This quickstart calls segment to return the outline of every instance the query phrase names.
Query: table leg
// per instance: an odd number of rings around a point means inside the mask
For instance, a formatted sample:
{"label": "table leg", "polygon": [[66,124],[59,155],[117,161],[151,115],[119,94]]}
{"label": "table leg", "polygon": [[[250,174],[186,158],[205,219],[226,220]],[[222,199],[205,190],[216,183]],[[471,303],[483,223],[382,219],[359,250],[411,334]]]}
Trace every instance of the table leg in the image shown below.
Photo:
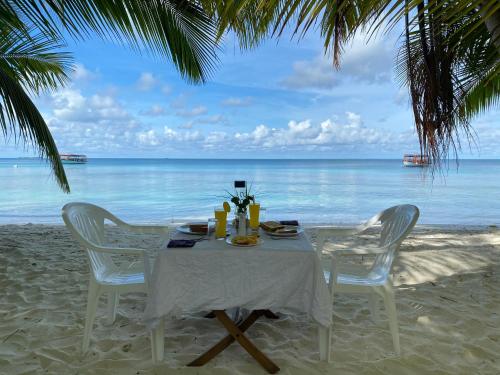
{"label": "table leg", "polygon": [[217,318],[222,324],[226,329],[234,338],[255,360],[271,374],[273,374],[279,371],[279,367],[275,364],[262,352],[252,343],[234,323],[227,315],[223,310],[215,310],[214,312]]}
{"label": "table leg", "polygon": [[151,332],[152,359],[154,363],[161,362],[164,358],[164,318],[160,318],[160,320],[156,328],[154,328]]}
{"label": "table leg", "polygon": [[327,328],[322,326],[318,326],[318,340],[320,356],[320,360],[323,361],[331,362],[331,326]]}
{"label": "table leg", "polygon": [[279,319],[279,316],[275,314],[275,313],[270,310],[266,309],[267,310],[263,310],[263,312],[264,316],[268,319]]}
{"label": "table leg", "polygon": [[237,325],[231,320],[223,310],[213,310],[216,317],[230,334],[224,338],[218,343],[206,352],[189,364],[187,366],[202,366],[213,358],[225,349],[235,341],[236,341],[263,367],[270,373],[273,374],[279,371],[279,367],[275,364],[248,339],[243,333],[261,316],[264,315],[264,310],[259,310],[253,311],[241,324]]}
{"label": "table leg", "polygon": [[[231,335],[227,335],[222,339],[215,345],[207,351],[187,365],[194,367],[203,366],[233,343],[236,339]],[[241,323],[238,326],[241,332],[245,332],[262,314],[262,311],[254,311]],[[215,318],[215,313],[213,313],[213,314]]]}

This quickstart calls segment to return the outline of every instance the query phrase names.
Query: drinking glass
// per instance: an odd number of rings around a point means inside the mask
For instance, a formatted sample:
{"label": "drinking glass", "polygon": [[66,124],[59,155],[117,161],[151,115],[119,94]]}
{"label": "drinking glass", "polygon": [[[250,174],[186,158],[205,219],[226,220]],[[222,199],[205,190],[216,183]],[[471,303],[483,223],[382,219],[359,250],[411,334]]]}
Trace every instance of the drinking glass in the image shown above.
{"label": "drinking glass", "polygon": [[259,225],[260,204],[261,203],[253,203],[249,205],[250,219],[250,227],[254,230],[256,230],[259,226]]}
{"label": "drinking glass", "polygon": [[209,218],[207,224],[207,237],[210,237],[211,232],[213,231],[212,229],[214,226],[217,227],[218,220],[215,218]]}
{"label": "drinking glass", "polygon": [[216,219],[215,237],[218,238],[224,238],[226,237],[227,217],[227,212],[222,208],[216,208],[214,211],[215,221]]}

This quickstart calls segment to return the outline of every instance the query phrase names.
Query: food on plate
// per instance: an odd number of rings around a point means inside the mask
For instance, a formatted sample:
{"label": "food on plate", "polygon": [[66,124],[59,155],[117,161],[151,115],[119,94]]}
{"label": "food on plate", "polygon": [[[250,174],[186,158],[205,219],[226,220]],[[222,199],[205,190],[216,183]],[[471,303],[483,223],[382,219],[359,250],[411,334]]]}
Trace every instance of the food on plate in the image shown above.
{"label": "food on plate", "polygon": [[234,236],[231,240],[232,243],[238,245],[256,245],[258,241],[258,236],[254,235],[249,235],[247,236]]}
{"label": "food on plate", "polygon": [[208,229],[208,224],[189,224],[189,229],[193,232],[198,233],[202,233],[200,232],[206,233]]}
{"label": "food on plate", "polygon": [[284,228],[278,229],[273,233],[284,234],[294,234],[298,233],[297,229],[292,227],[288,227]]}
{"label": "food on plate", "polygon": [[262,222],[260,223],[260,227],[264,230],[270,232],[274,232],[280,229],[284,229],[285,227],[285,226],[275,221],[265,221],[267,222]]}

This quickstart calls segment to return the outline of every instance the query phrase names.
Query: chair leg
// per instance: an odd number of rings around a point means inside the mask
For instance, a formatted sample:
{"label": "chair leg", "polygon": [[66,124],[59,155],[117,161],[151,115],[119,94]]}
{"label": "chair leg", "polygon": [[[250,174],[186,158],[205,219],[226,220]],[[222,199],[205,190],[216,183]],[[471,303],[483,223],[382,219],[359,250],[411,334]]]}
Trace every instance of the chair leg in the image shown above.
{"label": "chair leg", "polygon": [[400,347],[398,325],[397,312],[395,302],[394,293],[391,286],[389,286],[384,289],[384,299],[386,312],[388,316],[390,329],[392,336],[394,348],[395,352],[399,355],[401,352]]}
{"label": "chair leg", "polygon": [[165,319],[161,318],[158,324],[158,326],[151,331],[151,339],[152,357],[153,363],[157,363],[162,361],[164,357],[164,320]]}
{"label": "chair leg", "polygon": [[323,361],[331,362],[331,330],[332,332],[331,326],[327,328],[320,326],[318,328],[318,339],[320,356],[320,360]]}
{"label": "chair leg", "polygon": [[87,352],[89,347],[90,337],[92,330],[96,312],[97,305],[100,294],[100,287],[95,283],[91,281],[89,287],[87,305],[85,323],[82,348],[83,353]]}
{"label": "chair leg", "polygon": [[369,306],[372,318],[375,322],[378,322],[380,317],[379,312],[379,296],[374,293],[373,293],[369,295]]}
{"label": "chair leg", "polygon": [[110,325],[114,323],[116,316],[116,310],[119,300],[119,293],[117,292],[108,292],[108,313],[107,324]]}

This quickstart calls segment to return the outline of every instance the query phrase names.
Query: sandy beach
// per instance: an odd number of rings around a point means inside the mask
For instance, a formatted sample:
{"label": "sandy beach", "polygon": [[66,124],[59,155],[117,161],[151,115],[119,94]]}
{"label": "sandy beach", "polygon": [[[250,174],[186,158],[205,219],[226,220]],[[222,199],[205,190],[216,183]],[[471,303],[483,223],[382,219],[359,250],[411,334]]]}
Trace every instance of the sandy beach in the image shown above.
{"label": "sandy beach", "polygon": [[[395,356],[385,314],[377,324],[371,320],[367,302],[363,297],[348,295],[337,296],[334,307],[333,360],[331,364],[318,362],[316,329],[312,322],[300,316],[284,316],[278,321],[260,321],[247,333],[281,368],[281,374],[500,374],[500,230],[495,227],[417,227],[403,244],[394,268],[402,353],[400,357]],[[216,321],[194,316],[167,322],[165,336],[166,359],[158,365],[152,364],[149,336],[140,318],[145,305],[145,296],[140,294],[122,295],[115,324],[108,326],[105,322],[105,300],[100,304],[89,351],[85,356],[80,353],[88,279],[88,268],[85,253],[77,245],[63,226],[29,225],[0,225],[0,374],[262,374],[266,373],[236,344],[204,367],[195,369],[183,366],[210,346],[225,333]],[[114,231],[111,243],[128,243],[143,248],[158,249],[160,238],[135,236],[126,238]],[[339,247],[349,247],[351,242],[338,240],[334,244]],[[356,258],[349,263],[366,263],[369,259]],[[360,241],[372,241],[372,234]]]}

